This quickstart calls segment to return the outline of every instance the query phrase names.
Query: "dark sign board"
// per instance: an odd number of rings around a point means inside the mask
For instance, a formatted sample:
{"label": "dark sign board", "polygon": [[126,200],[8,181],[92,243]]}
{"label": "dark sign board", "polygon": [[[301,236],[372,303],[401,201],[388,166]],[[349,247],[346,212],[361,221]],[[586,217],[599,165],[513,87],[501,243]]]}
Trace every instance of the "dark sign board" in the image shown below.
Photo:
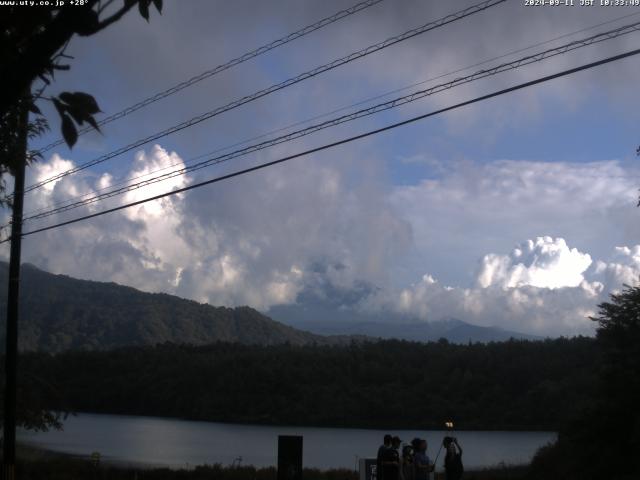
{"label": "dark sign board", "polygon": [[377,462],[376,458],[359,458],[359,480],[377,480]]}

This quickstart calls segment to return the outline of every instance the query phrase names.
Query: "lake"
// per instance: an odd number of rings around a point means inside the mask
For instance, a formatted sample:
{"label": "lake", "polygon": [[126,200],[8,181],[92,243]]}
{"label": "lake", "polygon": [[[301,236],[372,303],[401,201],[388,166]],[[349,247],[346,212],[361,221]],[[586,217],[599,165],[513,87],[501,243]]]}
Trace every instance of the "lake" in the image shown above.
{"label": "lake", "polygon": [[[218,463],[228,465],[241,456],[243,465],[268,466],[277,464],[277,436],[285,434],[303,436],[303,461],[305,467],[328,468],[356,468],[357,458],[374,457],[386,431],[380,430],[278,426],[241,425],[147,417],[89,414],[80,414],[65,421],[64,430],[39,433],[19,432],[18,438],[21,442],[55,451],[79,455],[89,455],[95,451],[100,452],[104,461],[152,466],[166,466],[174,468],[189,468],[196,465]],[[557,434],[549,432],[513,432],[455,431],[464,452],[463,460],[467,469],[492,466],[502,462],[515,465],[529,462],[538,448],[554,440]],[[434,458],[445,432],[435,431],[396,430],[391,432],[408,442],[415,437],[427,438],[429,444],[429,455]]]}

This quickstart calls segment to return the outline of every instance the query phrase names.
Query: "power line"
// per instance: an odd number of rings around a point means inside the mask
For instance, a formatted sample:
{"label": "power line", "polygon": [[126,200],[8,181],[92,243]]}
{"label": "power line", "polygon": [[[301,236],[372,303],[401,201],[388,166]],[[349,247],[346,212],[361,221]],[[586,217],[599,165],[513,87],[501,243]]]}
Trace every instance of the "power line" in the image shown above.
{"label": "power line", "polygon": [[[189,159],[184,163],[189,164],[196,160],[257,140],[288,130],[292,128],[355,107],[425,84],[458,73],[519,53],[565,38],[628,18],[640,15],[640,12],[621,16],[540,42],[499,55],[468,66],[434,76],[424,80],[358,101],[354,103],[299,121],[223,147],[216,148],[216,149]],[[130,178],[122,178],[115,183],[81,195],[77,195],[27,212],[28,220],[33,215],[73,203],[78,199],[89,197],[96,193],[134,181],[182,165],[184,162],[179,162]]]}
{"label": "power line", "polygon": [[600,33],[587,38],[575,41],[484,70],[480,70],[472,74],[391,100],[296,131],[222,155],[158,176],[122,187],[82,200],[26,217],[24,221],[44,218],[113,197],[125,193],[217,164],[305,136],[327,128],[368,116],[422,99],[428,96],[474,81],[528,65],[591,45],[632,33],[640,31],[640,21],[608,31]]}
{"label": "power line", "polygon": [[[157,195],[99,212],[23,233],[23,237],[46,231],[94,218],[128,208],[223,181],[285,162],[297,158],[345,144],[371,136],[428,118],[439,114],[486,100],[572,74],[640,54],[640,48],[576,67],[529,81],[469,100],[389,125],[331,143],[238,171]],[[11,239],[10,238],[0,241],[3,243]]]}
{"label": "power line", "polygon": [[310,134],[323,129],[360,118],[421,99],[427,96],[473,81],[536,62],[586,46],[640,30],[640,21],[608,32],[604,32],[585,39],[576,41],[504,64],[498,66],[488,70],[482,70],[466,77],[459,78],[447,83],[443,84],[380,104],[285,135],[254,145],[187,167],[153,178],[133,184],[84,200],[28,217],[24,220],[45,218],[54,214],[67,211],[162,181],[223,162]]}
{"label": "power line", "polygon": [[101,163],[148,143],[193,126],[220,114],[261,98],[272,93],[321,74],[406,40],[485,10],[499,4],[506,2],[508,0],[486,0],[462,10],[385,40],[291,78],[212,110],[169,128],[134,142],[95,159],[31,185],[24,189],[26,194],[47,184]]}
{"label": "power line", "polygon": [[[151,96],[139,102],[101,120],[97,125],[102,126],[124,117],[151,104],[156,102],[215,75],[298,39],[348,16],[352,15],[383,1],[384,0],[366,0],[305,27],[253,50],[229,61],[199,74],[189,79]],[[61,138],[39,149],[40,154],[64,143],[64,139]],[[77,131],[80,135],[92,130],[92,127],[88,126]]]}

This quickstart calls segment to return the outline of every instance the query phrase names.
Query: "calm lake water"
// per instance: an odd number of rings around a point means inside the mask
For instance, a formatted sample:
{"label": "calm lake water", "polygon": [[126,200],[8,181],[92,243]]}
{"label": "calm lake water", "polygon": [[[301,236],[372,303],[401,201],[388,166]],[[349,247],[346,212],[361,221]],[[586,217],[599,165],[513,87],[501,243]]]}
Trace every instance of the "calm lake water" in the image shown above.
{"label": "calm lake water", "polygon": [[[374,457],[386,431],[378,430],[240,425],[146,417],[88,414],[67,418],[63,431],[40,433],[19,433],[17,438],[24,443],[70,454],[89,455],[95,451],[101,452],[103,460],[122,463],[189,468],[201,464],[219,463],[227,465],[242,456],[242,465],[269,466],[277,464],[277,436],[284,434],[303,436],[304,463],[305,467],[328,468],[356,468],[357,458]],[[507,464],[528,463],[537,449],[555,439],[555,434],[548,432],[506,432],[460,431],[455,433],[464,451],[465,468],[487,467],[503,462]],[[397,430],[393,432],[406,442],[417,436],[429,440],[429,454],[433,459],[445,432]]]}

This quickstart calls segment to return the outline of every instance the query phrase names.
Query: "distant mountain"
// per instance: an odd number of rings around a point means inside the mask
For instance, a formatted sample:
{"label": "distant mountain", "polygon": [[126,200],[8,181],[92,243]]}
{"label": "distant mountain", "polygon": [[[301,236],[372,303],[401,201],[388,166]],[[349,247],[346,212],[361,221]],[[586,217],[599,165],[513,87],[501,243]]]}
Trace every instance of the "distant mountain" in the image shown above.
{"label": "distant mountain", "polygon": [[453,343],[484,342],[492,342],[506,341],[512,338],[527,340],[540,340],[541,337],[505,330],[497,327],[483,327],[467,323],[457,319],[450,319],[432,322],[416,321],[409,321],[405,319],[393,319],[393,321],[346,321],[342,319],[337,321],[310,320],[306,321],[296,321],[288,316],[278,316],[278,311],[271,310],[270,315],[287,324],[320,335],[362,336],[386,339],[400,339],[421,342],[435,341],[444,338]]}
{"label": "distant mountain", "polygon": [[[327,337],[299,330],[276,321],[249,307],[228,308],[211,306],[165,294],[152,294],[116,284],[75,279],[64,275],[56,275],[40,270],[28,263],[22,266],[20,307],[19,348],[23,350],[38,350],[56,352],[72,349],[102,350],[128,345],[152,345],[168,342],[198,345],[222,341],[266,345],[289,343],[293,345],[346,343],[352,339],[341,337]],[[0,262],[0,340],[4,345],[8,267],[7,262]]]}
{"label": "distant mountain", "polygon": [[[20,307],[19,349],[58,352],[71,349],[105,350],[123,346],[157,345],[167,342],[200,345],[221,341],[255,345],[274,345],[288,343],[293,345],[318,344],[343,344],[355,341],[395,338],[421,342],[434,341],[443,338],[455,343],[501,341],[511,339],[538,339],[534,337],[491,327],[481,327],[453,319],[437,322],[420,322],[405,318],[392,318],[387,315],[365,315],[354,310],[309,299],[305,306],[298,304],[274,307],[265,315],[250,307],[225,308],[208,305],[166,294],[148,293],[117,284],[82,280],[46,272],[28,264],[22,266]],[[8,264],[0,261],[0,342],[4,344]],[[344,305],[344,298],[334,292],[327,297]],[[352,303],[363,293],[359,291]]]}
{"label": "distant mountain", "polygon": [[[506,330],[496,327],[481,327],[453,318],[426,322],[422,320],[390,311],[363,312],[360,305],[380,290],[375,285],[360,281],[346,288],[336,287],[330,280],[326,272],[327,265],[317,264],[307,284],[298,295],[294,304],[275,305],[265,312],[268,316],[285,324],[321,335],[356,335],[379,339],[401,339],[421,342],[436,341],[442,338],[454,343],[506,341],[512,338],[517,339],[538,340],[542,338],[526,334]],[[333,269],[340,269],[341,265],[333,265]]]}

